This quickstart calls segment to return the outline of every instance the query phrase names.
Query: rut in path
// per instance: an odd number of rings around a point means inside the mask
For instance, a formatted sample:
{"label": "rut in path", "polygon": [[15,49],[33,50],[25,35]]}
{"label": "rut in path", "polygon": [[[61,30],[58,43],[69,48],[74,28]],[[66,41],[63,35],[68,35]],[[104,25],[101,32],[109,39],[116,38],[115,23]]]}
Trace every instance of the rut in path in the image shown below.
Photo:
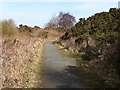
{"label": "rut in path", "polygon": [[76,71],[76,61],[74,59],[64,55],[65,54],[62,54],[58,48],[54,45],[50,43],[46,43],[48,44],[45,44],[44,49],[44,54],[43,69],[43,83],[42,87],[45,88],[82,88],[85,86],[81,83],[83,82],[79,79],[81,78],[75,75]]}

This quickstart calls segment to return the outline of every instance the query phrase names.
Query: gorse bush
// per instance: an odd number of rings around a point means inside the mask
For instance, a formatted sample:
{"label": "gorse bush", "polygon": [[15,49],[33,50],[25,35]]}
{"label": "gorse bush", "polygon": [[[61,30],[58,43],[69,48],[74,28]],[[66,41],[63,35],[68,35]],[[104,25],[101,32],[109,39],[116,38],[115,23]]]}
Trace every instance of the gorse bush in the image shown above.
{"label": "gorse bush", "polygon": [[19,31],[23,32],[27,31],[28,32],[32,32],[32,28],[26,25],[24,25],[20,24],[19,27]]}
{"label": "gorse bush", "polygon": [[[80,18],[78,23],[76,23],[74,27],[67,31],[67,35],[66,32],[60,39],[60,41],[61,43],[70,40],[70,38],[75,38],[73,45],[69,46],[75,46],[75,50],[76,49],[78,50],[76,51],[81,51],[85,53],[80,56],[80,59],[81,57],[83,61],[88,61],[89,70],[92,72],[99,73],[101,77],[99,78],[104,78],[104,80],[102,82],[103,85],[107,87],[119,87],[120,85],[120,9],[112,8],[108,11],[110,12],[104,12],[98,13],[86,19],[84,18]],[[81,48],[76,48],[76,43],[77,45]],[[94,42],[94,44],[90,44],[92,43],[93,40]],[[82,43],[85,42],[86,42],[86,44]],[[69,38],[65,38],[68,37],[69,35]],[[91,40],[89,39],[90,37],[91,39]],[[92,66],[91,64],[92,62]],[[82,45],[83,44],[85,45]],[[82,52],[79,52],[80,53]],[[101,86],[102,88],[102,85]]]}
{"label": "gorse bush", "polygon": [[3,20],[2,23],[2,34],[5,35],[13,35],[17,33],[17,29],[15,24],[13,20],[11,19],[7,20]]}

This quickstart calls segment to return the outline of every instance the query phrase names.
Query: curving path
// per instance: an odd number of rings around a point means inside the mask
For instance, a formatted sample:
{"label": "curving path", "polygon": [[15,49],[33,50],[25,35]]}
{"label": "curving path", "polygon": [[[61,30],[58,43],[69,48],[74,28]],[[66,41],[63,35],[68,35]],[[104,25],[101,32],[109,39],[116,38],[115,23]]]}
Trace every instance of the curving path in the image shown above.
{"label": "curving path", "polygon": [[75,73],[77,72],[76,67],[76,61],[74,59],[67,56],[66,56],[60,52],[60,51],[56,46],[51,43],[47,43],[46,45],[45,43],[44,50],[44,54],[43,69],[43,80],[42,87],[45,88],[82,88],[85,86],[83,85],[82,84],[82,83],[80,79],[80,77],[76,76]]}

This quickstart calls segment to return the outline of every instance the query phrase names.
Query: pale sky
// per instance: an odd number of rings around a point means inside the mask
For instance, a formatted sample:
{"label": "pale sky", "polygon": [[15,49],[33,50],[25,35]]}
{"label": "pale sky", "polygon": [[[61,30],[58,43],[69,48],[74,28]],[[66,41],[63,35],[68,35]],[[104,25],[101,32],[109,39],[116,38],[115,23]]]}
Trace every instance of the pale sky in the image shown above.
{"label": "pale sky", "polygon": [[95,14],[96,13],[105,11],[109,11],[110,8],[117,8],[118,6],[118,2],[119,0],[100,0],[100,3],[99,0],[97,2],[94,0],[85,0],[84,2],[81,0],[71,0],[64,2],[65,0],[43,0],[45,1],[37,0],[15,0],[4,0],[2,1],[0,0],[0,20],[7,19],[13,19],[17,25],[21,24],[25,24],[30,26],[34,26],[37,25],[41,27],[44,27],[46,23],[50,20],[52,16],[54,16],[60,12],[60,11],[67,12],[68,12],[74,16],[78,22],[79,18],[86,18],[90,16]]}

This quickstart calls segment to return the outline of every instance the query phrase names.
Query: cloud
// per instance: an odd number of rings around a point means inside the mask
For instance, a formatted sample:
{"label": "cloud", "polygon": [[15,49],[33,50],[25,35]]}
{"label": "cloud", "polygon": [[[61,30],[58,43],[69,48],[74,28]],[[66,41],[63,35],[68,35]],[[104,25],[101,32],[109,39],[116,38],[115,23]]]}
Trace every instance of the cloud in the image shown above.
{"label": "cloud", "polygon": [[120,0],[1,0],[0,2],[118,2]]}
{"label": "cloud", "polygon": [[[49,7],[50,8],[43,6],[41,5],[43,4],[39,4],[35,5],[37,4],[25,3],[20,3],[22,4],[17,3],[11,3],[10,5],[8,4],[4,5],[2,14],[4,15],[0,16],[0,18],[4,19],[8,19],[10,18],[14,19],[17,25],[22,24],[20,23],[26,24],[31,26],[38,25],[42,26],[43,27],[48,21],[54,13],[54,10],[57,8]],[[24,4],[25,6],[24,8],[23,6]],[[46,3],[45,5],[47,5]],[[22,8],[21,6],[22,5]]]}
{"label": "cloud", "polygon": [[117,8],[117,2],[85,2],[81,3],[73,7],[73,10],[77,11],[82,10],[83,12],[83,8],[85,10],[89,10],[87,11],[91,10],[95,10],[98,9],[96,10],[103,9],[103,11],[105,7],[107,9],[111,8],[115,8],[115,5]]}
{"label": "cloud", "polygon": [[44,1],[51,2],[60,2],[60,0],[46,0]]}
{"label": "cloud", "polygon": [[85,9],[94,8],[98,6],[99,4],[100,6],[100,3],[90,2],[85,2],[87,3],[82,3],[78,5],[73,7],[73,10],[78,10]]}
{"label": "cloud", "polygon": [[[15,20],[17,24],[23,23],[27,23],[33,26],[34,24],[38,24],[42,26],[49,21],[49,20],[52,16],[57,14],[60,11],[69,12],[75,16],[79,19],[81,17],[86,17],[92,15],[97,12],[100,12],[104,10],[105,12],[105,10],[109,10],[110,7],[117,6],[117,5],[116,1],[115,3],[106,3],[90,2],[85,2],[67,3],[69,2],[63,3],[56,3],[57,2],[61,1],[59,0],[45,0],[43,1],[48,1],[51,3],[40,3],[34,2],[36,3],[31,2],[27,3],[22,2],[22,3],[17,2],[13,3],[4,3],[2,10],[1,10],[3,15],[1,16],[0,14],[0,18],[7,19],[11,18]],[[55,2],[55,4],[53,3]]]}
{"label": "cloud", "polygon": [[2,15],[1,16],[2,13],[2,4],[0,2],[0,18]]}

